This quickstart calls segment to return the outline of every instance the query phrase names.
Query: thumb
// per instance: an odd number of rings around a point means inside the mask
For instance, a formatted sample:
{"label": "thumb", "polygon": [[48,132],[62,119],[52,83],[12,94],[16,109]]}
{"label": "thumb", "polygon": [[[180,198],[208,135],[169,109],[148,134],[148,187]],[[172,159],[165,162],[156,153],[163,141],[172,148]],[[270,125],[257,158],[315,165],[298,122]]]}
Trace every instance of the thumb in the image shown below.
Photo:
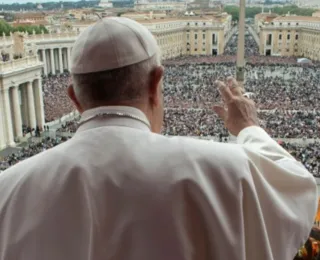
{"label": "thumb", "polygon": [[223,120],[225,120],[227,112],[227,111],[224,107],[220,106],[214,106],[213,109],[219,117]]}

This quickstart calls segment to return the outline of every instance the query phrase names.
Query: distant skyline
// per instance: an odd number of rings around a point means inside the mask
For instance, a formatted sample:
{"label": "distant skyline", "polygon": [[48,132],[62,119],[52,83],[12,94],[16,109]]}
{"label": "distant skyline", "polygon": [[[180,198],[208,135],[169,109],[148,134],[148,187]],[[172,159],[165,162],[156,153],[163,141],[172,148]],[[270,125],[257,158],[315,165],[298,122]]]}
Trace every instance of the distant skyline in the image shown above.
{"label": "distant skyline", "polygon": [[[24,4],[29,2],[36,3],[54,2],[60,2],[60,0],[0,0],[0,4],[11,4],[15,3]],[[65,2],[76,2],[80,0],[68,0],[66,1],[62,1]]]}

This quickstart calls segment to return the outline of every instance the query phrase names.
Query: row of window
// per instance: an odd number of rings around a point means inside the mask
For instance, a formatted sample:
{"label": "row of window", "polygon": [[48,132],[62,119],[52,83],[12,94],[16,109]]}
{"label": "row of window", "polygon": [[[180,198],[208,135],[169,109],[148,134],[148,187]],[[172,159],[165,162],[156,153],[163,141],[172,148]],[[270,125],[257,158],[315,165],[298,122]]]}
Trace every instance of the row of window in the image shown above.
{"label": "row of window", "polygon": [[[290,49],[288,48],[284,50],[287,52],[290,52]],[[298,49],[294,49],[294,52],[298,52]],[[281,49],[278,49],[278,52],[281,53]]]}
{"label": "row of window", "polygon": [[[194,34],[194,39],[197,40],[198,38],[198,34]],[[203,34],[202,37],[202,39],[205,39],[206,38],[206,34]],[[191,35],[187,34],[187,40],[190,40],[190,36]]]}
{"label": "row of window", "polygon": [[163,44],[167,44],[169,42],[182,40],[182,35],[180,34],[178,35],[172,35],[165,37],[161,36],[156,38],[158,39],[157,40],[158,44],[162,45]]}
{"label": "row of window", "polygon": [[[284,24],[281,22],[278,24],[281,26]],[[272,22],[271,21],[271,25],[274,25],[276,23]],[[288,23],[287,24],[289,26],[292,24],[290,22]],[[298,23],[294,24],[297,26],[300,24]],[[285,25],[286,25],[286,24],[285,24]]]}
{"label": "row of window", "polygon": [[[194,26],[198,26],[198,23],[197,22],[193,23],[196,25]],[[204,22],[201,24],[204,26],[207,24]],[[190,24],[188,21],[187,25],[189,26]]]}
{"label": "row of window", "polygon": [[[289,34],[287,34],[287,40],[290,40],[291,39],[291,35]],[[298,40],[299,39],[299,35],[297,33],[295,36],[295,40]],[[279,34],[279,40],[282,40],[282,34]]]}
{"label": "row of window", "polygon": [[[215,36],[217,35],[213,34],[212,35],[213,42],[216,42],[217,37]],[[194,39],[197,40],[198,40],[198,34],[194,34]],[[205,40],[206,38],[206,34],[202,34],[202,39]],[[190,38],[190,34],[187,34],[187,39],[189,42]]]}
{"label": "row of window", "polygon": [[163,23],[165,24],[156,25],[157,30],[158,29],[169,28],[181,27],[183,25],[180,23]]}
{"label": "row of window", "polygon": [[[199,50],[196,48],[193,50],[196,52]],[[207,50],[204,48],[201,50],[204,52]],[[187,48],[187,51],[190,51],[190,48]]]}
{"label": "row of window", "polygon": [[[187,33],[191,32],[189,31],[191,30],[187,30]],[[194,30],[194,32],[198,32],[198,30]],[[202,30],[202,32],[206,32],[206,30]]]}
{"label": "row of window", "polygon": [[320,28],[320,23],[315,21],[316,22],[310,22],[292,23],[288,22],[290,23],[285,23],[279,22],[281,23],[275,22],[271,22],[271,25],[282,26],[282,25],[286,26],[295,25],[297,26],[309,28],[318,29]]}
{"label": "row of window", "polygon": [[[279,42],[278,45],[281,46],[284,44],[281,42]],[[290,44],[290,42],[286,42],[286,45],[289,46]],[[295,43],[294,46],[298,46],[298,43]]]}
{"label": "row of window", "polygon": [[302,34],[302,39],[305,40],[312,42],[320,42],[319,39],[320,41],[320,34],[315,34],[311,35],[307,34],[306,36],[306,34]]}
{"label": "row of window", "polygon": [[[191,43],[187,42],[187,46],[190,46],[190,44]],[[201,44],[206,45],[206,43],[204,42]],[[197,42],[194,44],[197,45]]]}

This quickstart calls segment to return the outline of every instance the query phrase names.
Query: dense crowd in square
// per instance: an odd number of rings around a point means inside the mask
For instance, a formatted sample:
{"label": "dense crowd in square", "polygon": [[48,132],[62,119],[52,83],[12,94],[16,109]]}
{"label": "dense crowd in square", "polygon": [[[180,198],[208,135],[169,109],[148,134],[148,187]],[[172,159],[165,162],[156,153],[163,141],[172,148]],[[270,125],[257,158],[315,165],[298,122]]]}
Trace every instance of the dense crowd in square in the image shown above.
{"label": "dense crowd in square", "polygon": [[[246,79],[244,86],[245,91],[254,93],[254,100],[259,110],[260,125],[273,137],[278,139],[318,139],[320,135],[320,93],[319,89],[320,83],[320,74],[315,72],[320,68],[319,64],[306,65],[297,63],[297,59],[290,57],[270,57],[260,56],[258,48],[252,36],[248,32],[245,37]],[[236,69],[237,35],[233,35],[226,47],[224,55],[214,56],[186,56],[165,61],[164,94],[165,111],[163,133],[165,135],[189,136],[198,137],[211,137],[221,141],[226,141],[229,134],[222,123],[212,110],[213,105],[221,102],[221,95],[213,83],[217,80],[222,80],[231,75],[235,75]],[[70,82],[70,77],[68,73],[53,75],[43,78],[43,90],[46,122],[50,122],[70,113],[75,109],[67,95],[67,87]],[[316,162],[319,156],[318,152],[320,147],[317,141],[306,146],[283,142],[284,146],[295,156],[299,158],[315,176],[320,175],[319,166]],[[43,148],[38,149],[39,145],[31,144],[29,148],[23,150],[18,154],[4,159],[0,165],[1,171],[19,161],[61,142],[54,139],[47,139],[43,144]],[[79,118],[64,123],[57,129],[57,133],[68,133],[72,134],[76,131]]]}

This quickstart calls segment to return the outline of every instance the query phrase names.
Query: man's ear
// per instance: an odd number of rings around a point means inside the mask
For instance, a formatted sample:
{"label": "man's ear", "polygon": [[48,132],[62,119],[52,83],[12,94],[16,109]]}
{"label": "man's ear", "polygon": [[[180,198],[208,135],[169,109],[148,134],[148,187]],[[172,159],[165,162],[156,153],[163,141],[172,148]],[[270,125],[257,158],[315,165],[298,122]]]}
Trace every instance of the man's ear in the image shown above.
{"label": "man's ear", "polygon": [[163,89],[159,89],[162,87],[161,81],[163,77],[164,73],[164,69],[163,66],[157,66],[151,73],[151,77],[149,87],[149,98],[154,105],[158,106],[161,101],[159,98],[159,91],[161,94],[162,90]]}
{"label": "man's ear", "polygon": [[83,109],[78,100],[76,97],[74,90],[73,84],[72,83],[68,86],[67,91],[69,97],[72,101],[76,107],[76,108],[79,112],[81,114],[83,113]]}

